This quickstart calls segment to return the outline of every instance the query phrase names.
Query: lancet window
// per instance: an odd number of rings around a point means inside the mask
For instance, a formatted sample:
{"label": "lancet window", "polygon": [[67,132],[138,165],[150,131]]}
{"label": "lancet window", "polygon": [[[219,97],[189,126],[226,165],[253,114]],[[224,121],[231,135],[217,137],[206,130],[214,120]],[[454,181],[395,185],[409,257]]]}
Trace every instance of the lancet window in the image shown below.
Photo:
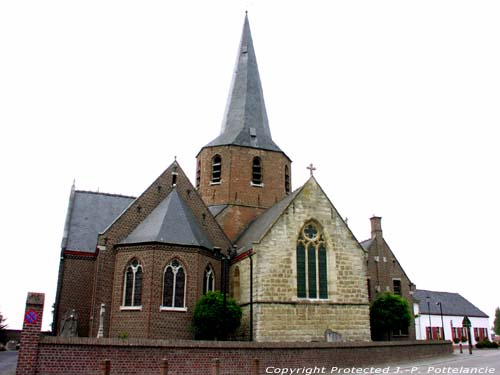
{"label": "lancet window", "polygon": [[297,295],[299,298],[320,299],[324,299],[328,298],[327,279],[327,264],[326,241],[320,227],[316,222],[310,221],[304,225],[299,234],[297,242],[296,254],[297,266]]}
{"label": "lancet window", "polygon": [[186,274],[185,269],[178,260],[174,259],[165,267],[163,281],[163,296],[162,307],[171,308],[185,308]]}
{"label": "lancet window", "polygon": [[123,306],[128,307],[141,307],[142,291],[142,284],[143,274],[142,267],[137,259],[133,259],[126,268],[125,274],[123,300]]}
{"label": "lancet window", "polygon": [[203,292],[204,294],[210,291],[213,291],[215,282],[214,281],[214,273],[213,268],[209,265],[208,264],[204,271],[203,288]]}

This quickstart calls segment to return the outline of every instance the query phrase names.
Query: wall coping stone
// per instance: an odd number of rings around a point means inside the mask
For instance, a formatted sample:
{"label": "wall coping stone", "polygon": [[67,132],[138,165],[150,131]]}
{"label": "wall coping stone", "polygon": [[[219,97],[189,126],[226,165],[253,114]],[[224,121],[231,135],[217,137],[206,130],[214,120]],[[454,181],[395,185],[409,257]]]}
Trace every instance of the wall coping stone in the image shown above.
{"label": "wall coping stone", "polygon": [[204,341],[182,340],[140,339],[100,338],[76,337],[42,336],[40,339],[40,345],[47,346],[56,345],[79,346],[112,346],[135,347],[149,347],[182,348],[217,349],[217,348],[232,349],[322,349],[341,349],[387,347],[432,346],[452,346],[452,341],[404,341],[374,342],[370,341],[364,342],[339,342],[335,343],[323,342],[259,342],[237,341]]}

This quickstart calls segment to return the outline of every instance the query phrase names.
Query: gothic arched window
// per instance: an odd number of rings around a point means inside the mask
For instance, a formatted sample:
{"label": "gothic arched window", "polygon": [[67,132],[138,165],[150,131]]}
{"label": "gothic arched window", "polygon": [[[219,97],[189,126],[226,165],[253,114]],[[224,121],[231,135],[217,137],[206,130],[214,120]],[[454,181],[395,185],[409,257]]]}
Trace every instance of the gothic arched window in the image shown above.
{"label": "gothic arched window", "polygon": [[211,182],[214,183],[220,183],[221,181],[221,171],[222,161],[220,155],[215,155],[212,159],[212,175]]}
{"label": "gothic arched window", "polygon": [[186,273],[184,268],[178,260],[174,259],[165,267],[163,279],[163,294],[162,307],[171,308],[185,308]]}
{"label": "gothic arched window", "polygon": [[214,276],[214,272],[211,266],[207,265],[204,272],[203,287],[203,294],[207,293],[209,291],[213,291],[214,289],[215,281]]}
{"label": "gothic arched window", "polygon": [[323,299],[328,298],[327,281],[327,268],[326,243],[321,230],[318,224],[312,221],[305,224],[301,230],[298,237],[296,253],[297,263],[297,294],[298,298]]}
{"label": "gothic arched window", "polygon": [[142,291],[142,278],[143,274],[142,267],[139,263],[137,259],[133,259],[126,268],[124,280],[123,307],[141,307]]}
{"label": "gothic arched window", "polygon": [[260,158],[258,157],[254,157],[252,163],[252,184],[257,185],[262,185],[263,181],[262,174],[262,162]]}

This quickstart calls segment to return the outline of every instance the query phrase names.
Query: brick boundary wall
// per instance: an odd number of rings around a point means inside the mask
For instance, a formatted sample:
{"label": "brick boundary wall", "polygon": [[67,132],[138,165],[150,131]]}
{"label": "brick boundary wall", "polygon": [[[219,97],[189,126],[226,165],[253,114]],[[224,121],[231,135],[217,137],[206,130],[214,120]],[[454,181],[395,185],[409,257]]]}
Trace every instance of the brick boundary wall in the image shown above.
{"label": "brick boundary wall", "polygon": [[448,355],[454,351],[450,341],[345,342],[339,343],[328,343],[324,342],[304,343],[221,342],[141,339],[93,338],[41,336],[41,331],[44,297],[42,293],[28,293],[16,375],[106,375],[117,374],[166,375],[170,374],[195,375],[209,374],[216,375],[238,375],[249,374],[253,375],[273,373],[292,374],[291,369],[295,369],[294,374],[331,373],[332,367],[359,368],[380,364]]}
{"label": "brick boundary wall", "polygon": [[44,301],[45,295],[42,293],[34,293],[30,292],[27,297],[25,311],[23,327],[21,332],[20,341],[20,348],[18,356],[16,375],[34,375],[36,372],[37,359],[39,347],[43,314]]}
{"label": "brick boundary wall", "polygon": [[[210,342],[138,339],[80,338],[42,337],[40,341],[36,374],[104,374],[180,374],[185,375],[216,374],[220,375],[259,374],[273,373],[274,369],[283,368],[325,368],[328,374],[333,367],[362,367],[393,362],[448,355],[454,351],[450,342],[413,341],[403,342],[303,343]],[[110,372],[100,372],[100,366],[105,360],[109,360]],[[161,369],[168,362],[168,373]]]}

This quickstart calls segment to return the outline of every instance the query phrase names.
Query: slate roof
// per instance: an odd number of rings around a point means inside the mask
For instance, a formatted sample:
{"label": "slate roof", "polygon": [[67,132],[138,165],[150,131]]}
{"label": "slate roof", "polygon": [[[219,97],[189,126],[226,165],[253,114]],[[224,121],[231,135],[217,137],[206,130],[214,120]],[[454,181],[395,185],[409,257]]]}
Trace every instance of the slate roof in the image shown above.
{"label": "slate roof", "polygon": [[180,196],[175,187],[171,192],[122,242],[122,244],[131,244],[151,242],[159,242],[173,244],[206,247],[204,248],[213,249],[213,245],[207,234],[197,221],[193,213]]}
{"label": "slate roof", "polygon": [[61,246],[65,250],[85,252],[95,252],[98,234],[106,229],[135,199],[134,197],[94,192],[75,190],[73,185],[71,193],[63,238]]}
{"label": "slate roof", "polygon": [[245,15],[243,30],[236,63],[221,129],[220,135],[204,147],[227,145],[235,145],[269,150],[282,152],[272,139],[268,121],[261,82],[249,24],[248,17]]}
{"label": "slate roof", "polygon": [[277,203],[268,209],[254,220],[240,236],[236,241],[236,243],[238,250],[238,254],[246,251],[252,248],[253,244],[260,241],[267,232],[295,198],[305,185],[305,183],[303,186],[287,196]]}
{"label": "slate roof", "polygon": [[208,206],[208,208],[212,215],[215,217],[225,209],[225,208],[229,206],[227,204],[224,204],[220,205],[216,205]]}
{"label": "slate roof", "polygon": [[429,314],[429,310],[426,297],[430,296],[429,305],[431,315],[440,315],[440,308],[435,302],[441,302],[442,304],[443,315],[459,316],[480,317],[488,318],[488,316],[478,308],[459,294],[458,293],[440,292],[425,290],[416,290],[413,295],[414,299],[419,302],[419,312],[422,314]]}
{"label": "slate roof", "polygon": [[373,242],[373,239],[370,239],[363,241],[360,243],[362,247],[366,250],[368,250]]}

